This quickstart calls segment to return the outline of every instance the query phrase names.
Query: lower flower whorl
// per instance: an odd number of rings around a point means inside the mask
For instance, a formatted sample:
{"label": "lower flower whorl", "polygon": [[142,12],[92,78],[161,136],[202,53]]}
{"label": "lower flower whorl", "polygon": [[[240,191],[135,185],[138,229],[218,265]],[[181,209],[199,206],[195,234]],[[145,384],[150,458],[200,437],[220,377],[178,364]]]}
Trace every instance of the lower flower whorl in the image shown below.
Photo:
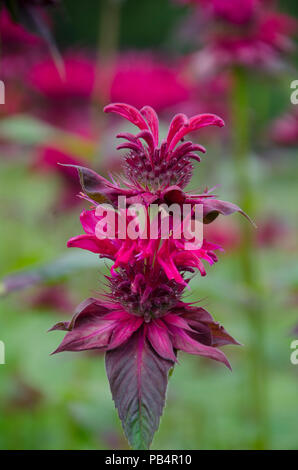
{"label": "lower flower whorl", "polygon": [[[114,275],[107,278],[109,282],[110,292],[107,296],[111,299],[121,304],[125,310],[136,316],[143,317],[145,322],[148,323],[152,320],[163,316],[173,307],[174,307],[181,298],[184,286],[174,281],[167,278],[163,271],[160,270],[159,275],[155,272],[147,273],[142,269],[136,273],[135,267],[129,267],[121,269]],[[144,267],[144,263],[140,262],[140,267]]]}

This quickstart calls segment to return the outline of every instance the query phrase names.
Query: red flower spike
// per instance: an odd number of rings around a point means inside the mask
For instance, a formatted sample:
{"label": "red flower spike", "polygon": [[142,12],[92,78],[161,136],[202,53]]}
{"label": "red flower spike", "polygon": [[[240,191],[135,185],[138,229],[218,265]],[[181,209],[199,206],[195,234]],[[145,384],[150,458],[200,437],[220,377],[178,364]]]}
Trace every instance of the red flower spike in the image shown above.
{"label": "red flower spike", "polygon": [[[212,265],[218,260],[214,250],[222,250],[219,246],[204,239],[201,245],[186,245],[191,242],[181,230],[181,237],[175,238],[173,233],[188,220],[193,223],[193,211],[184,220],[177,222],[168,212],[169,234],[165,239],[159,226],[155,237],[151,232],[150,203],[185,204],[202,204],[205,222],[210,223],[220,214],[227,215],[240,210],[238,206],[215,199],[209,192],[198,195],[184,192],[183,188],[193,173],[190,159],[199,159],[194,152],[206,150],[190,142],[179,143],[188,133],[209,125],[223,126],[223,121],[215,115],[208,114],[195,116],[189,119],[183,114],[176,115],[171,123],[167,139],[159,145],[159,127],[157,115],[148,105],[139,111],[133,106],[117,103],[106,107],[104,111],[119,114],[138,127],[140,132],[136,135],[128,133],[118,135],[127,141],[119,147],[127,149],[123,187],[116,181],[110,182],[91,170],[77,166],[85,199],[94,204],[92,209],[81,213],[80,221],[86,234],[68,240],[68,246],[89,250],[113,261],[110,274],[106,278],[108,290],[100,299],[91,298],[81,304],[70,322],[59,322],[51,330],[66,330],[66,335],[58,348],[53,352],[91,350],[96,349],[106,352],[106,368],[111,390],[126,436],[134,449],[148,449],[158,425],[164,405],[169,371],[177,362],[177,354],[181,351],[215,360],[231,368],[228,359],[218,347],[228,344],[240,344],[221,327],[204,308],[182,301],[183,292],[190,282],[189,274],[193,275],[197,269],[203,277],[206,273],[203,260]],[[134,221],[136,233],[144,235],[145,231],[129,211],[129,204],[142,203],[144,207],[144,218],[147,223],[147,237],[130,238],[128,234],[130,222]],[[102,238],[99,229],[106,233],[112,224],[107,217],[114,215],[115,233]],[[127,196],[127,206],[117,210],[117,199],[121,195]],[[112,207],[104,206],[104,211],[97,211],[102,200],[110,202]]]}

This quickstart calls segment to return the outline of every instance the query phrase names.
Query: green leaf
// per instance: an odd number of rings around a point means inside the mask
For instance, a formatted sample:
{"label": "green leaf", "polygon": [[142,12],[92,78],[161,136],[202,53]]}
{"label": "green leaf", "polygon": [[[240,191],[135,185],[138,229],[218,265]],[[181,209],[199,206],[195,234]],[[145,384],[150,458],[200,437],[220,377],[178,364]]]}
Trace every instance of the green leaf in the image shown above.
{"label": "green leaf", "polygon": [[90,140],[72,133],[63,131],[40,120],[26,115],[15,115],[15,116],[0,120],[0,137],[10,140],[21,145],[28,145],[35,146],[55,142],[54,146],[79,157],[88,158],[92,158],[96,151],[96,142]]}
{"label": "green leaf", "polygon": [[23,271],[14,273],[6,277],[0,281],[0,297],[14,291],[26,289],[34,285],[58,280],[63,277],[68,277],[75,273],[85,269],[98,268],[102,265],[102,261],[95,254],[81,252],[65,254],[52,262]]}
{"label": "green leaf", "polygon": [[18,115],[5,119],[1,120],[0,127],[0,133],[1,137],[2,137],[16,141],[21,144],[27,144],[34,145],[42,143],[47,140],[51,139],[56,132],[55,128],[42,122],[37,119],[24,115]]}

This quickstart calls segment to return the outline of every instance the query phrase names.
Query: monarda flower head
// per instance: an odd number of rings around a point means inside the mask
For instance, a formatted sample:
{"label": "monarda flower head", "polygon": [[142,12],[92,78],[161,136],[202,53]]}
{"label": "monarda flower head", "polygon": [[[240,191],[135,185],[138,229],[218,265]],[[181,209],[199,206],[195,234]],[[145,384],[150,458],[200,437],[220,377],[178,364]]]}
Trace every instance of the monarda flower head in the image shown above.
{"label": "monarda flower head", "polygon": [[190,181],[193,173],[193,162],[200,162],[200,158],[197,152],[205,153],[206,149],[202,146],[189,141],[185,141],[185,137],[192,132],[208,126],[224,126],[223,119],[213,114],[200,114],[189,118],[184,114],[176,114],[170,124],[166,139],[160,142],[158,117],[152,107],[146,106],[139,111],[133,106],[121,103],[114,103],[103,108],[106,113],[115,113],[126,119],[137,127],[139,131],[136,135],[129,133],[118,134],[117,138],[124,139],[124,143],[118,146],[118,150],[122,149],[126,151],[123,168],[125,174],[117,179],[109,181],[88,168],[78,167],[83,191],[86,198],[96,203],[107,201],[113,205],[117,204],[119,196],[125,196],[128,204],[140,203],[148,206],[153,203],[203,204],[204,223],[209,223],[216,218],[219,214],[228,215],[234,212],[243,213],[239,207],[229,202],[218,200],[211,192],[207,190],[201,194],[194,194],[183,190]]}
{"label": "monarda flower head", "polygon": [[[221,250],[220,246],[204,240],[200,244],[186,245],[192,240],[186,239],[181,229],[181,236],[177,240],[172,233],[161,242],[162,236],[161,227],[157,227],[158,234],[154,239],[149,227],[150,219],[149,209],[145,209],[148,226],[148,231],[144,236],[139,225],[135,227],[136,222],[128,212],[121,215],[116,214],[116,231],[109,239],[104,234],[109,234],[107,225],[111,223],[115,214],[114,210],[101,211],[102,215],[97,214],[98,210],[92,209],[87,211],[83,211],[80,218],[85,234],[71,238],[68,242],[68,247],[76,247],[90,251],[113,261],[112,272],[119,267],[124,268],[133,265],[139,260],[146,261],[150,267],[155,266],[163,270],[167,278],[185,286],[186,284],[182,276],[181,271],[198,269],[202,276],[206,275],[203,259],[212,265],[218,260],[214,250]],[[129,235],[129,224],[131,224],[141,236],[134,239]],[[121,216],[125,225],[124,233],[120,233]],[[102,212],[107,212],[107,217]]]}
{"label": "monarda flower head", "polygon": [[96,350],[105,352],[106,368],[114,401],[126,435],[133,449],[148,449],[154,434],[158,427],[165,400],[169,372],[176,364],[178,350],[201,356],[221,362],[230,368],[227,358],[218,347],[228,344],[238,344],[221,325],[214,321],[212,317],[204,308],[181,301],[183,287],[173,281],[169,281],[162,271],[140,262],[136,263],[108,277],[109,291],[104,298],[89,298],[78,307],[72,321],[57,323],[51,330],[62,330],[67,332],[62,342],[55,352],[70,351]]}
{"label": "monarda flower head", "polygon": [[[178,206],[189,200],[191,208],[189,218],[193,223],[193,207],[198,200],[205,210],[204,216],[209,223],[220,213],[226,214],[241,210],[236,206],[214,199],[209,193],[191,196],[184,192],[184,188],[192,173],[191,161],[198,158],[195,152],[203,148],[190,142],[181,142],[189,132],[211,124],[222,126],[223,122],[219,117],[207,114],[195,116],[190,119],[181,114],[174,117],[165,141],[159,143],[158,119],[152,108],[146,106],[140,112],[131,106],[116,103],[105,108],[105,112],[116,112],[135,124],[141,130],[136,136],[127,133],[120,135],[127,141],[120,147],[128,150],[125,159],[125,176],[121,184],[115,181],[109,182],[91,170],[78,166],[83,190],[82,197],[91,202],[93,207],[80,215],[85,234],[71,239],[67,246],[86,249],[113,261],[110,274],[106,278],[106,292],[98,298],[87,299],[78,308],[72,320],[56,324],[51,330],[62,330],[67,332],[62,342],[55,352],[97,349],[106,352],[106,367],[113,398],[129,442],[136,449],[148,449],[158,425],[164,405],[169,372],[175,365],[179,351],[207,357],[230,366],[226,357],[218,347],[228,344],[239,344],[212,317],[205,309],[195,303],[188,303],[183,300],[183,293],[196,269],[205,274],[203,259],[212,264],[217,260],[214,250],[221,248],[205,240],[197,247],[184,233],[178,238],[173,238],[178,225],[170,211],[166,214],[169,230],[168,236],[164,238],[159,226],[155,238],[150,230],[143,238],[145,230],[142,222],[152,221],[152,201],[156,202],[158,208],[167,200],[176,201]],[[143,202],[145,219],[135,221],[128,206],[137,202]],[[116,199],[119,195],[128,197],[124,207],[117,208]],[[112,217],[116,215],[115,234],[110,233]],[[130,236],[131,222],[133,222],[137,236]],[[124,215],[124,237],[121,224]],[[110,205],[102,204],[103,200],[109,200]],[[154,178],[149,172],[155,172]]]}

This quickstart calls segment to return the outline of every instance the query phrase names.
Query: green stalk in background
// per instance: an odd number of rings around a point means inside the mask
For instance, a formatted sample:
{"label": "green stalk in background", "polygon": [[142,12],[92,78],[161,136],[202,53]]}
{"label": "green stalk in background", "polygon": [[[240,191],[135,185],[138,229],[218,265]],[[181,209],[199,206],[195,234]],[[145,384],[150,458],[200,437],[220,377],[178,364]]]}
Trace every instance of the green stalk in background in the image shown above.
{"label": "green stalk in background", "polygon": [[[242,226],[242,240],[240,258],[242,280],[246,288],[247,294],[246,303],[244,307],[250,327],[249,362],[248,383],[246,389],[249,394],[249,412],[256,427],[256,435],[252,445],[254,449],[265,449],[269,447],[268,404],[267,373],[267,367],[265,355],[265,316],[258,262],[256,240],[256,230],[245,222]],[[239,204],[242,209],[253,218],[256,212],[254,191],[251,180],[250,161],[250,118],[249,113],[250,105],[248,97],[248,88],[249,84],[246,70],[240,67],[234,69],[234,79],[232,95],[232,108],[231,113],[233,124],[233,153],[235,164],[235,172],[239,197]]]}
{"label": "green stalk in background", "polygon": [[94,105],[93,116],[93,128],[96,135],[101,135],[105,127],[105,119],[101,109],[110,102],[110,91],[111,83],[114,73],[115,64],[118,52],[119,38],[119,34],[121,19],[121,8],[123,0],[103,0],[101,3],[100,14],[98,24],[97,64],[96,81],[93,96]]}
{"label": "green stalk in background", "polygon": [[122,0],[104,0],[102,3],[99,25],[98,50],[99,71],[102,66],[106,70],[105,85],[104,83],[105,88],[102,92],[102,97],[105,104],[109,94],[110,83],[113,76],[115,62],[118,49],[120,24],[121,8]]}

